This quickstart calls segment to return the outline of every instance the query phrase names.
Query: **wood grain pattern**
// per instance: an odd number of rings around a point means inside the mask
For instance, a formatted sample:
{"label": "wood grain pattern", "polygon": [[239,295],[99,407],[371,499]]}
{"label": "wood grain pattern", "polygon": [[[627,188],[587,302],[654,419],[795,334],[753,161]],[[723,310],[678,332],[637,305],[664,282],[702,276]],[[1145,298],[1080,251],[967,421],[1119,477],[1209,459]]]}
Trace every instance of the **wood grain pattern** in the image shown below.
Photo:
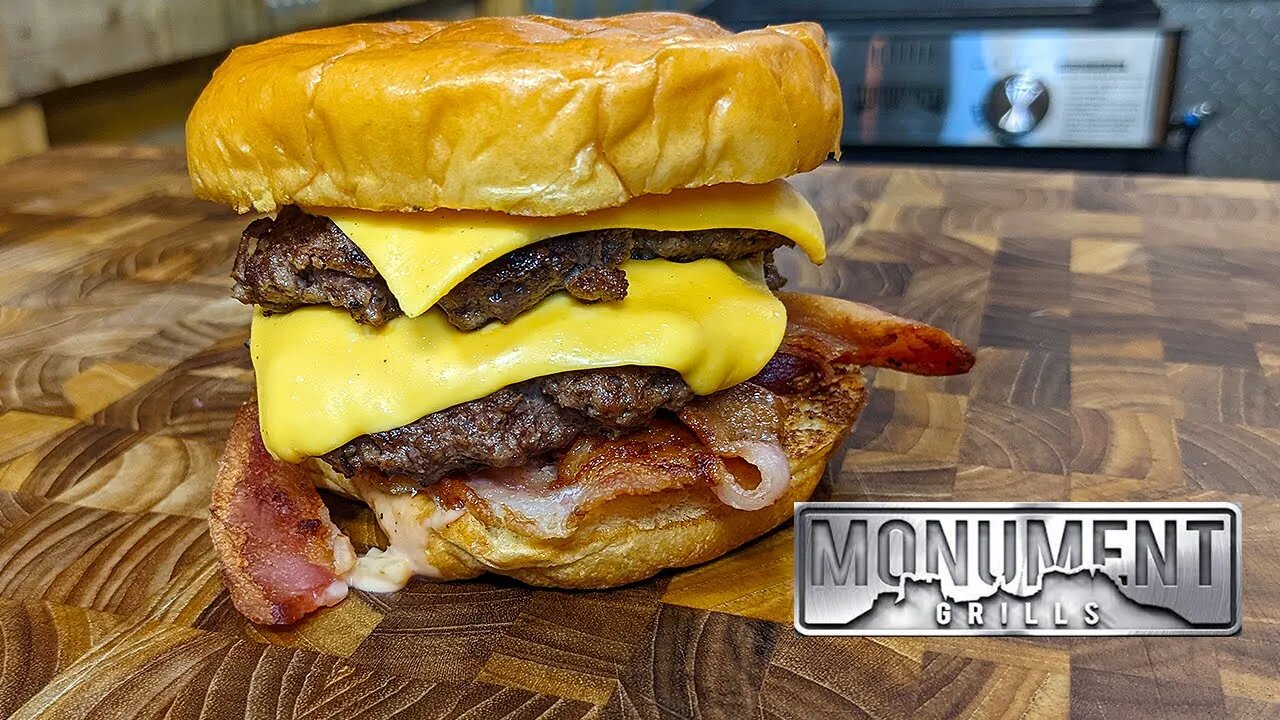
{"label": "wood grain pattern", "polygon": [[[0,81],[0,163],[42,152],[48,148],[48,140],[42,106],[38,102],[29,101],[12,104],[14,98],[11,93],[6,93],[4,81]],[[4,49],[0,45],[0,75],[6,78],[11,74],[5,64]]]}
{"label": "wood grain pattern", "polygon": [[[0,167],[0,714],[18,717],[509,717],[513,718],[834,717],[1280,717],[1280,444],[1280,186],[1262,182],[828,165],[795,181],[817,206],[830,240],[831,260],[815,269],[792,251],[779,254],[792,288],[857,298],[944,327],[973,345],[980,361],[966,378],[921,378],[878,370],[867,411],[815,497],[840,500],[1233,500],[1244,507],[1244,637],[1219,639],[805,638],[791,630],[791,531],[785,528],[711,563],[611,592],[554,592],[487,578],[445,585],[420,582],[387,597],[362,593],[291,628],[263,629],[245,623],[222,590],[203,524],[210,477],[233,410],[254,388],[246,350],[248,312],[229,297],[228,268],[245,220],[189,197],[181,156],[149,148],[87,147],[49,153]],[[368,511],[335,499],[332,513],[361,548],[380,542]]]}

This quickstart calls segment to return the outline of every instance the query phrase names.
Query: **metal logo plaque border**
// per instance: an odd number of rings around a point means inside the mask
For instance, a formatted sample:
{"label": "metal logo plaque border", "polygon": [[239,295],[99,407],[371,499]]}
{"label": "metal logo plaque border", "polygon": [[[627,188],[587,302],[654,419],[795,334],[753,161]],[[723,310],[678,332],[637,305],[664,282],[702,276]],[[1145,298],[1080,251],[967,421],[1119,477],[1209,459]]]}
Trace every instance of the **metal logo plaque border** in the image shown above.
{"label": "metal logo plaque border", "polygon": [[[912,637],[1000,637],[1102,637],[1135,636],[1233,636],[1241,633],[1243,618],[1242,600],[1243,596],[1242,512],[1239,505],[1229,501],[1105,502],[912,502],[907,503],[810,501],[794,503],[793,625],[800,634],[810,636],[879,637],[903,636]],[[807,511],[924,513],[956,510],[1003,512],[1052,513],[1065,510],[1075,512],[1153,512],[1186,513],[1197,510],[1227,513],[1230,518],[1228,537],[1232,545],[1229,554],[1231,565],[1230,580],[1235,587],[1230,594],[1233,623],[1227,627],[1159,628],[1144,630],[1121,628],[1078,629],[974,628],[955,629],[885,628],[853,629],[819,625],[811,627],[803,622],[805,579],[802,563],[807,560],[806,534],[801,528],[803,514]]]}

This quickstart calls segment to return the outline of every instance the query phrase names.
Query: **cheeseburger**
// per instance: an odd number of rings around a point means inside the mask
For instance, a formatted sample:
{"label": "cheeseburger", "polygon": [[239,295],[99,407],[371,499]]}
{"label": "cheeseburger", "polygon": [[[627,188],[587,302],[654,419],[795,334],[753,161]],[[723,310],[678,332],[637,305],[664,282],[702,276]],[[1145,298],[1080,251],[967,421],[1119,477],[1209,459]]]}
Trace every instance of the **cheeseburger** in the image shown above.
{"label": "cheeseburger", "polygon": [[[815,167],[839,147],[842,103],[821,28],[804,22],[733,34],[708,21],[679,14],[636,14],[602,20],[570,21],[539,17],[358,25],[305,32],[237,49],[215,73],[186,125],[190,173],[198,196],[265,216],[247,225],[233,266],[234,295],[255,308],[249,345],[258,387],[233,424],[213,493],[210,530],[234,604],[256,623],[289,623],[359,590],[393,592],[415,576],[460,580],[491,571],[541,586],[603,589],[714,558],[788,520],[793,502],[807,499],[864,404],[863,364],[926,374],[964,373],[973,355],[944,332],[841,300],[783,292],[773,253],[788,247],[821,264],[826,249],[815,210],[783,178]],[[361,555],[332,521],[317,487],[370,505],[385,538]]]}

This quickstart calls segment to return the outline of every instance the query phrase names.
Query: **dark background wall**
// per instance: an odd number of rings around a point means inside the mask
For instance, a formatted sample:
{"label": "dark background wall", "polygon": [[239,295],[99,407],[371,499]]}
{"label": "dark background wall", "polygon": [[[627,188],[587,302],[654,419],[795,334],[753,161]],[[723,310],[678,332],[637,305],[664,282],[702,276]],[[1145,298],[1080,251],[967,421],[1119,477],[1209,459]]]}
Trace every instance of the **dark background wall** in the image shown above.
{"label": "dark background wall", "polygon": [[1195,139],[1191,162],[1192,174],[1280,179],[1280,0],[1159,0],[1166,24],[1185,28],[1175,109],[1204,101],[1214,102],[1218,114]]}

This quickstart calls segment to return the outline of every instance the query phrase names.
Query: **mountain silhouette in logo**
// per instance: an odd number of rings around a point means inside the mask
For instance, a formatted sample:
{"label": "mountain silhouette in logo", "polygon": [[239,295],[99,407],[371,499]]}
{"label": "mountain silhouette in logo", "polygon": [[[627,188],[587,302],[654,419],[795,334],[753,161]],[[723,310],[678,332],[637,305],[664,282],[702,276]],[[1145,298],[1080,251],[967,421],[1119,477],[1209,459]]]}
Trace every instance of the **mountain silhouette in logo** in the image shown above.
{"label": "mountain silhouette in logo", "polygon": [[[896,629],[907,630],[952,629],[1022,630],[1173,629],[1194,627],[1190,622],[1167,608],[1142,604],[1125,596],[1112,578],[1104,573],[1079,570],[1073,572],[1053,570],[1043,574],[1039,591],[1027,596],[1020,596],[1001,590],[974,602],[982,606],[982,625],[969,625],[969,602],[954,602],[943,594],[940,583],[934,580],[907,579],[902,583],[901,592],[882,592],[869,610],[842,627],[846,629],[883,630]],[[951,621],[945,625],[937,623],[936,612],[938,604],[945,602],[951,605]],[[1097,604],[1098,622],[1088,625],[1083,608],[1089,601]],[[1055,625],[1055,602],[1060,603],[1065,624]],[[1038,624],[1027,624],[1024,615],[1026,602],[1031,604],[1031,616]],[[1006,605],[1006,622],[1001,622],[1001,603]]]}

